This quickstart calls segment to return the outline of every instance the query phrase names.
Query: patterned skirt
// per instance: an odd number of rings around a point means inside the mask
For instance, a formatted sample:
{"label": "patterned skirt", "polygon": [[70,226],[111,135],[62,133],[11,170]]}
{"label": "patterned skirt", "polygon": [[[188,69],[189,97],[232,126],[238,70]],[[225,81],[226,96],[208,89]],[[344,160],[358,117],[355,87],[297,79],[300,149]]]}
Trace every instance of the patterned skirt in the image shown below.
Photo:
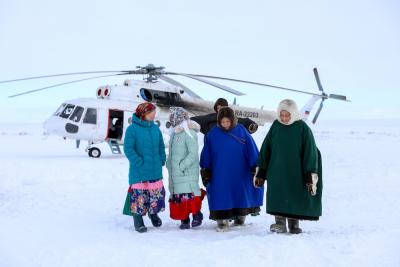
{"label": "patterned skirt", "polygon": [[204,190],[201,190],[201,196],[195,196],[194,193],[189,193],[175,194],[171,195],[169,200],[170,212],[170,218],[176,220],[184,220],[188,218],[190,214],[196,214],[201,211],[202,201],[206,193]]}
{"label": "patterned skirt", "polygon": [[129,186],[127,195],[124,207],[123,214],[132,216],[135,214],[141,215],[143,216],[147,214],[156,214],[160,212],[165,210],[165,191],[162,180],[151,180],[153,181],[140,182]]}

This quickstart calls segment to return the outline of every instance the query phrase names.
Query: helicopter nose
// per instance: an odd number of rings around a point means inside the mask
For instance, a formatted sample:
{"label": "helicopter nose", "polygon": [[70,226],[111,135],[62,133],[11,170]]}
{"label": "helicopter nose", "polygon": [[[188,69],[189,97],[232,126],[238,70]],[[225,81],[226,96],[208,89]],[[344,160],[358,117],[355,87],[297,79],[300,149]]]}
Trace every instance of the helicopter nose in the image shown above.
{"label": "helicopter nose", "polygon": [[54,129],[53,128],[53,123],[54,125],[53,121],[55,121],[51,118],[53,117],[48,118],[45,122],[44,120],[43,127],[48,133],[52,133]]}
{"label": "helicopter nose", "polygon": [[64,132],[64,128],[65,122],[63,122],[60,118],[52,116],[53,117],[48,118],[43,124],[43,128],[48,132],[46,133],[53,134],[63,136]]}

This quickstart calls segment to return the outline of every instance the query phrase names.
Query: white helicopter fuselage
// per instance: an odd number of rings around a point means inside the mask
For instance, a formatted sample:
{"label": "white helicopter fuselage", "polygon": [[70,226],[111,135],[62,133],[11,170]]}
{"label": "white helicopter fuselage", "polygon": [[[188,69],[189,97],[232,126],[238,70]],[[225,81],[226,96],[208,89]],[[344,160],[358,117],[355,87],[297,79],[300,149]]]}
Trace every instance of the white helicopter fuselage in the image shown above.
{"label": "white helicopter fuselage", "polygon": [[[192,97],[178,87],[174,87],[161,82],[153,83],[131,80],[127,80],[124,85],[106,86],[98,88],[97,92],[97,98],[79,98],[66,101],[60,107],[49,119],[44,122],[44,128],[50,133],[67,138],[92,141],[103,141],[107,139],[110,125],[110,111],[118,111],[123,112],[123,125],[124,131],[129,124],[129,119],[133,114],[138,104],[146,101],[153,102],[157,107],[156,121],[163,129],[168,119],[170,106],[182,106],[187,109],[191,115],[201,115],[214,112],[213,108],[214,102]],[[274,119],[276,115],[274,112],[253,108],[243,107],[235,105],[231,105],[237,115],[241,117],[248,117],[261,125]],[[172,100],[167,99],[165,103],[156,92],[163,92],[171,95]],[[91,120],[87,117],[90,110],[95,113],[95,119]],[[178,98],[174,104],[174,98]],[[71,129],[67,129],[69,124]]]}
{"label": "white helicopter fuselage", "polygon": [[[170,85],[159,81],[155,82],[149,82],[133,80],[126,80],[123,85],[105,86],[99,87],[96,92],[97,98],[81,98],[65,101],[53,115],[44,122],[44,127],[48,133],[57,135],[66,138],[77,140],[77,148],[81,139],[88,141],[87,151],[94,144],[102,142],[109,142],[112,149],[112,141],[116,147],[114,153],[121,153],[118,145],[122,145],[126,128],[130,125],[132,116],[138,104],[145,102],[153,102],[157,107],[157,111],[155,121],[163,132],[167,132],[169,115],[169,108],[173,106],[179,106],[185,108],[191,116],[203,115],[214,112],[214,102],[195,97],[178,86]],[[234,105],[230,105],[238,117],[249,118],[256,122],[259,125],[263,125],[267,122],[271,122],[276,119],[276,112]],[[312,105],[316,102],[312,101]]]}

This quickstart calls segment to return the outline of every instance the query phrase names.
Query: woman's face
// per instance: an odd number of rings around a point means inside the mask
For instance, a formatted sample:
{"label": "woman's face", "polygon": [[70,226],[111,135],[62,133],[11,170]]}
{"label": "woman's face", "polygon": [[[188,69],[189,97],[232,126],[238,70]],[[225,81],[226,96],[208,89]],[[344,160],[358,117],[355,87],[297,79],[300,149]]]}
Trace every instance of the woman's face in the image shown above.
{"label": "woman's face", "polygon": [[156,110],[154,110],[150,112],[145,115],[145,120],[149,121],[153,121],[155,117],[156,113]]}
{"label": "woman's face", "polygon": [[225,129],[226,130],[227,130],[231,127],[231,123],[232,124],[230,119],[228,118],[222,118],[221,123],[221,127]]}
{"label": "woman's face", "polygon": [[288,124],[291,118],[291,114],[285,110],[282,110],[280,113],[280,119],[284,124]]}

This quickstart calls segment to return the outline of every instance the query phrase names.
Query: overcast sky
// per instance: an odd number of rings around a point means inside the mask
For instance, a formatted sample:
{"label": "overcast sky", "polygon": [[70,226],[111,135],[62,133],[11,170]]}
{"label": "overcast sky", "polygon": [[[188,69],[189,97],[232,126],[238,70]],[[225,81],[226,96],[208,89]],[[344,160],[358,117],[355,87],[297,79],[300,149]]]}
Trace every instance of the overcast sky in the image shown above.
{"label": "overcast sky", "polygon": [[[42,1],[0,0],[0,80],[55,73],[98,70],[124,70],[151,63],[164,66],[171,71],[216,75],[268,83],[315,92],[317,88],[312,71],[314,66],[318,67],[323,85],[327,93],[346,94],[352,103],[327,101],[320,120],[333,119],[400,118],[400,2],[395,0],[357,1],[346,0],[326,1],[209,1],[135,1],[131,0],[95,1],[70,0],[66,1]],[[33,120],[44,120],[63,100],[81,97],[94,97],[98,85],[122,83],[124,77],[106,78],[53,89],[30,96],[8,99],[7,95],[80,77],[68,77],[0,85],[1,122],[32,116]],[[239,104],[274,109],[281,99],[289,97],[295,99],[301,107],[307,100],[308,96],[282,92],[274,89],[231,83],[225,83],[248,94],[238,99]],[[206,99],[214,100],[218,96],[227,97],[231,102],[234,96],[196,82],[180,79]],[[8,109],[21,112],[3,112]]]}

